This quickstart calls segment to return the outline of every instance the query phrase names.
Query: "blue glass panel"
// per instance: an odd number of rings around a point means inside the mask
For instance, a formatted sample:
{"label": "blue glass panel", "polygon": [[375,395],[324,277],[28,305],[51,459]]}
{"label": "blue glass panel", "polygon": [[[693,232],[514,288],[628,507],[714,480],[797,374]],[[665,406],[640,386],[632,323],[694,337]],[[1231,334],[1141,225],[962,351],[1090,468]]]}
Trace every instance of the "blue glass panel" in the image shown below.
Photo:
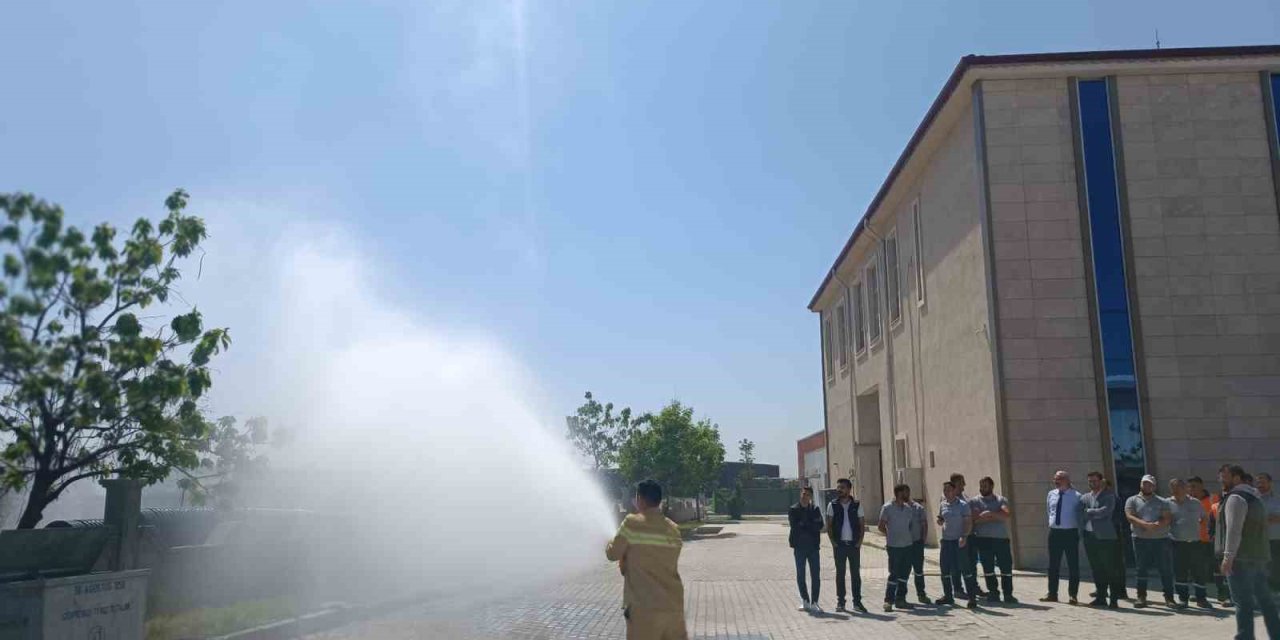
{"label": "blue glass panel", "polygon": [[1272,100],[1272,107],[1273,117],[1275,121],[1275,128],[1277,139],[1276,143],[1280,146],[1280,74],[1272,74],[1270,77]]}
{"label": "blue glass panel", "polygon": [[1097,310],[1099,335],[1103,353],[1108,421],[1116,469],[1117,490],[1123,495],[1135,493],[1147,466],[1134,359],[1134,347],[1127,284],[1111,117],[1106,80],[1087,80],[1078,83],[1079,115]]}

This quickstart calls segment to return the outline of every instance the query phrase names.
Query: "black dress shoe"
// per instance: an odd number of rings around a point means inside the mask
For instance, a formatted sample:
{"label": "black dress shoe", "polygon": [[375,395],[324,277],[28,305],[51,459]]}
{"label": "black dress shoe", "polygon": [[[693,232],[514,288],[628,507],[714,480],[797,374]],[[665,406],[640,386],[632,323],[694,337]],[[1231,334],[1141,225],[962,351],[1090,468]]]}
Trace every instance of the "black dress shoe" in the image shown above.
{"label": "black dress shoe", "polygon": [[1089,606],[1094,607],[1103,607],[1107,606],[1107,600],[1104,598],[1098,598],[1096,597],[1088,603]]}

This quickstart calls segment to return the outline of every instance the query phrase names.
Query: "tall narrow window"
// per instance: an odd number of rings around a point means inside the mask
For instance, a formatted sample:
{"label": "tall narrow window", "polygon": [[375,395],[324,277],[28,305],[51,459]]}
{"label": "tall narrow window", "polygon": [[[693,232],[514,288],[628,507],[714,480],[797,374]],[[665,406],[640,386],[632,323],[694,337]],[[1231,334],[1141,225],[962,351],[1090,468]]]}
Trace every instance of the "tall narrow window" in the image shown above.
{"label": "tall narrow window", "polygon": [[863,295],[863,285],[860,283],[855,283],[852,288],[852,296],[854,315],[854,338],[855,352],[861,354],[866,348],[866,315],[864,310]]}
{"label": "tall narrow window", "polygon": [[874,258],[866,267],[865,274],[867,300],[869,339],[869,343],[874,344],[881,338],[881,322],[879,292],[880,287],[879,282],[878,269]]}
{"label": "tall narrow window", "polygon": [[837,340],[839,365],[842,370],[847,367],[848,361],[848,346],[847,342],[848,330],[848,326],[847,313],[845,303],[841,303],[837,308],[837,330],[839,336]]}
{"label": "tall narrow window", "polygon": [[1102,350],[1108,421],[1119,493],[1124,495],[1136,492],[1147,466],[1134,354],[1134,344],[1124,252],[1124,246],[1112,123],[1109,86],[1105,79],[1078,81],[1079,133],[1081,148],[1097,313],[1095,320]]}
{"label": "tall narrow window", "polygon": [[888,235],[885,240],[886,276],[886,289],[889,319],[891,325],[897,324],[901,317],[901,307],[899,277],[898,240],[896,230]]}
{"label": "tall narrow window", "polygon": [[1272,165],[1273,183],[1276,198],[1280,202],[1280,73],[1272,73],[1266,76],[1266,82],[1263,88],[1267,98],[1266,106],[1271,117],[1267,124],[1270,132],[1268,143]]}
{"label": "tall narrow window", "polygon": [[916,300],[918,305],[924,305],[926,298],[922,233],[922,224],[919,200],[915,200],[912,205],[912,227],[915,254],[914,259],[914,276],[916,292]]}
{"label": "tall narrow window", "polygon": [[833,354],[832,320],[828,312],[823,322],[823,332],[822,336],[824,353],[825,373],[828,378],[834,377]]}
{"label": "tall narrow window", "polygon": [[1272,102],[1273,130],[1275,139],[1272,141],[1276,148],[1280,149],[1280,73],[1270,75],[1271,98]]}

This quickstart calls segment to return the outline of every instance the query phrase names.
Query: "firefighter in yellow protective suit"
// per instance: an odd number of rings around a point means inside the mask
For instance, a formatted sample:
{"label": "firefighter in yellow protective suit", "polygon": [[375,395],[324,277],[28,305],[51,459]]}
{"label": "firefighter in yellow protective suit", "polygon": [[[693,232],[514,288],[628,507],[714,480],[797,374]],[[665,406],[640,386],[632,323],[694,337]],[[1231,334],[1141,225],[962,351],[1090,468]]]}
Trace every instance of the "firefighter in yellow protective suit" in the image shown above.
{"label": "firefighter in yellow protective suit", "polygon": [[638,513],[628,515],[623,521],[615,537],[607,546],[606,555],[609,560],[618,562],[624,581],[624,615],[627,620],[627,640],[687,640],[684,613],[684,590],[678,570],[678,560],[682,545],[678,527],[661,512],[662,487],[650,479],[637,484],[635,500]]}

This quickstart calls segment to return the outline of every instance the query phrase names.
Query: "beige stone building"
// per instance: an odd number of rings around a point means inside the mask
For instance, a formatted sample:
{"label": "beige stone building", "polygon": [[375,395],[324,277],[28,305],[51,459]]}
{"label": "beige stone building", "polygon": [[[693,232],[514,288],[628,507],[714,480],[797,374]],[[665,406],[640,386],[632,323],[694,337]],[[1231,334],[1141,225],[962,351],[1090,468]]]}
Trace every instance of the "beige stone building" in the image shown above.
{"label": "beige stone building", "polygon": [[966,474],[971,495],[988,474],[1013,505],[1015,558],[1020,567],[1045,566],[1047,540],[1046,493],[1054,470],[1066,468],[1083,488],[1086,471],[1097,469],[1114,479],[1123,495],[1134,492],[1141,474],[1213,477],[1225,461],[1280,473],[1280,153],[1277,149],[1277,95],[1280,91],[1280,46],[964,57],[959,63],[843,247],[808,307],[820,315],[824,401],[830,478],[851,477],[864,500],[882,501],[895,481],[904,480],[936,510],[942,484],[953,471]]}

